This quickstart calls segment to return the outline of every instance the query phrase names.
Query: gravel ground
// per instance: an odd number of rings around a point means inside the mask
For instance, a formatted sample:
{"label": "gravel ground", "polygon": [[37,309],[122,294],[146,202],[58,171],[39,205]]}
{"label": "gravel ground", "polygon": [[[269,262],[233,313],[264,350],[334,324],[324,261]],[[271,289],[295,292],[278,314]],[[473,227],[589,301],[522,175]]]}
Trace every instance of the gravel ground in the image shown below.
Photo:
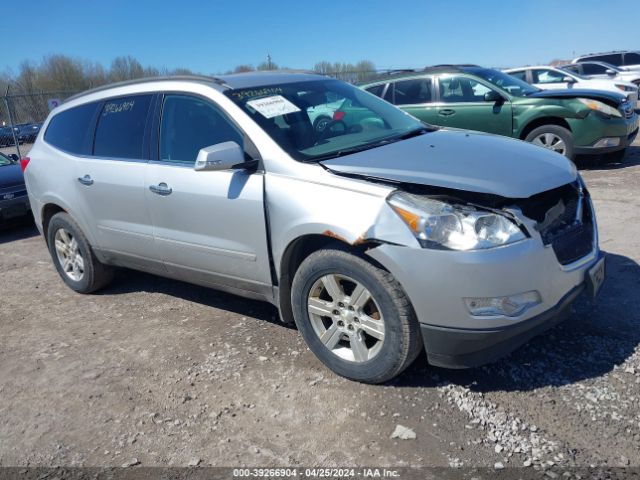
{"label": "gravel ground", "polygon": [[65,287],[54,271],[42,239],[30,224],[0,230],[0,237],[0,466],[106,466],[139,465],[292,466],[343,465],[489,467],[523,466],[538,470],[576,466],[640,466],[640,225],[640,146],[635,146],[622,164],[603,167],[581,167],[595,201],[600,226],[601,246],[608,254],[608,277],[600,297],[595,302],[582,298],[567,322],[528,343],[512,355],[490,366],[466,371],[450,371],[427,366],[423,356],[399,379],[385,386],[367,386],[341,379],[327,370],[308,352],[296,330],[281,325],[272,306],[178,282],[122,269],[111,287],[97,295],[80,296]]}

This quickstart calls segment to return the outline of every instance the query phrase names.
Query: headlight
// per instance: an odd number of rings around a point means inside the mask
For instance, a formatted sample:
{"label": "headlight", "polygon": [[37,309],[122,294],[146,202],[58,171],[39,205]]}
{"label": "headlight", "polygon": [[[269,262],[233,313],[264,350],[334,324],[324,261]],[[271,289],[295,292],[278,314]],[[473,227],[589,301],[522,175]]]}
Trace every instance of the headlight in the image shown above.
{"label": "headlight", "polygon": [[637,90],[637,87],[629,86],[621,84],[615,84],[615,85],[619,90],[627,92],[632,92]]}
{"label": "headlight", "polygon": [[456,206],[442,201],[398,191],[391,194],[387,201],[412,231],[423,247],[432,248],[442,248],[456,250],[468,250],[485,249],[509,244],[525,239],[525,235],[517,225],[505,216],[491,212],[487,212],[464,206]]}
{"label": "headlight", "polygon": [[596,100],[584,98],[578,98],[578,100],[590,109],[601,113],[607,116],[614,117],[622,117],[621,113],[616,109],[602,102]]}

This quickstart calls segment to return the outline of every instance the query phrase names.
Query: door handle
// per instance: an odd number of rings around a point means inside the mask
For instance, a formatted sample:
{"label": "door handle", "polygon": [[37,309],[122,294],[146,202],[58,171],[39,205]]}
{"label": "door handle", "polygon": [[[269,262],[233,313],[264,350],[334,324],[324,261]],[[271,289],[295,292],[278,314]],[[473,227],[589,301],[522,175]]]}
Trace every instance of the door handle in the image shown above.
{"label": "door handle", "polygon": [[90,175],[87,174],[82,177],[79,177],[77,180],[82,184],[86,186],[91,186],[94,182]]}
{"label": "door handle", "polygon": [[171,194],[172,192],[172,188],[168,187],[167,183],[162,182],[157,185],[153,185],[149,186],[150,191],[159,195],[166,196]]}
{"label": "door handle", "polygon": [[438,111],[439,114],[445,116],[449,116],[455,114],[455,110],[451,109],[443,109]]}

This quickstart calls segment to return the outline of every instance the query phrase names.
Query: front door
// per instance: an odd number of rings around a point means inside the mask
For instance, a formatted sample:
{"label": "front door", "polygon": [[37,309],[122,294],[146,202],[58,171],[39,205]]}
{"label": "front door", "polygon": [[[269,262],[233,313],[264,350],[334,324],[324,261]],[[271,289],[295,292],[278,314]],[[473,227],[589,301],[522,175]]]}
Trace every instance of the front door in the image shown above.
{"label": "front door", "polygon": [[209,100],[186,94],[166,94],[162,100],[162,116],[159,122],[156,159],[149,164],[145,179],[147,203],[152,218],[155,243],[168,271],[175,276],[199,283],[229,286],[250,291],[263,291],[271,288],[263,194],[263,172],[239,169],[222,171],[195,171],[193,167],[198,153],[201,148],[228,141],[234,141],[243,147],[243,135],[221,110]]}
{"label": "front door", "polygon": [[506,99],[498,102],[492,101],[485,101],[485,94],[493,89],[469,77],[462,75],[444,75],[438,78],[439,98],[437,106],[438,124],[449,127],[479,131],[508,136],[512,136],[512,110],[511,103]]}

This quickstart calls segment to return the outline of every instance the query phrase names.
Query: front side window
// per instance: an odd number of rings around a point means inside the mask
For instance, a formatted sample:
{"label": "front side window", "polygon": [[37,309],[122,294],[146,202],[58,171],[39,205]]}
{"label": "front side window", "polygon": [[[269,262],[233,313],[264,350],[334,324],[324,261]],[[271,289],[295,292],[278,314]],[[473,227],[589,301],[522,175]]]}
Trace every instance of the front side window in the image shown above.
{"label": "front side window", "polygon": [[418,79],[404,80],[398,81],[392,84],[394,87],[394,98],[393,103],[396,105],[404,105],[428,103],[432,101],[432,78],[420,78]]}
{"label": "front side window", "polygon": [[167,95],[164,100],[160,130],[159,160],[194,164],[200,149],[217,144],[229,141],[233,141],[242,147],[243,143],[243,136],[230,122],[217,107],[205,100],[195,97],[184,95]]}
{"label": "front side window", "polygon": [[344,82],[331,79],[314,80],[227,90],[225,94],[240,107],[282,148],[295,159],[301,161],[316,161],[367,149],[389,142],[402,140],[406,135],[423,132],[426,127],[417,120],[381,99]]}
{"label": "front side window", "polygon": [[50,121],[44,136],[44,140],[55,147],[73,154],[86,154],[90,153],[91,134],[89,131],[100,102],[95,102],[82,105],[65,110],[54,116]]}
{"label": "front side window", "polygon": [[464,76],[457,76],[453,75],[440,77],[439,84],[440,100],[445,103],[461,103],[484,102],[484,95],[492,89],[471,78]]}
{"label": "front side window", "polygon": [[139,95],[130,97],[111,99],[106,101],[99,116],[94,142],[93,154],[100,157],[130,159],[143,159],[143,143],[145,127],[151,102],[152,95]]}
{"label": "front side window", "polygon": [[5,154],[0,154],[0,166],[4,166],[11,165],[14,163],[7,157],[3,155]]}
{"label": "front side window", "polygon": [[564,73],[559,71],[544,69],[536,69],[532,71],[533,83],[542,84],[558,83],[562,83],[565,81],[563,80],[567,75]]}
{"label": "front side window", "polygon": [[590,75],[605,74],[607,69],[604,65],[597,64],[593,63],[587,63],[583,65],[583,73],[586,75]]}

